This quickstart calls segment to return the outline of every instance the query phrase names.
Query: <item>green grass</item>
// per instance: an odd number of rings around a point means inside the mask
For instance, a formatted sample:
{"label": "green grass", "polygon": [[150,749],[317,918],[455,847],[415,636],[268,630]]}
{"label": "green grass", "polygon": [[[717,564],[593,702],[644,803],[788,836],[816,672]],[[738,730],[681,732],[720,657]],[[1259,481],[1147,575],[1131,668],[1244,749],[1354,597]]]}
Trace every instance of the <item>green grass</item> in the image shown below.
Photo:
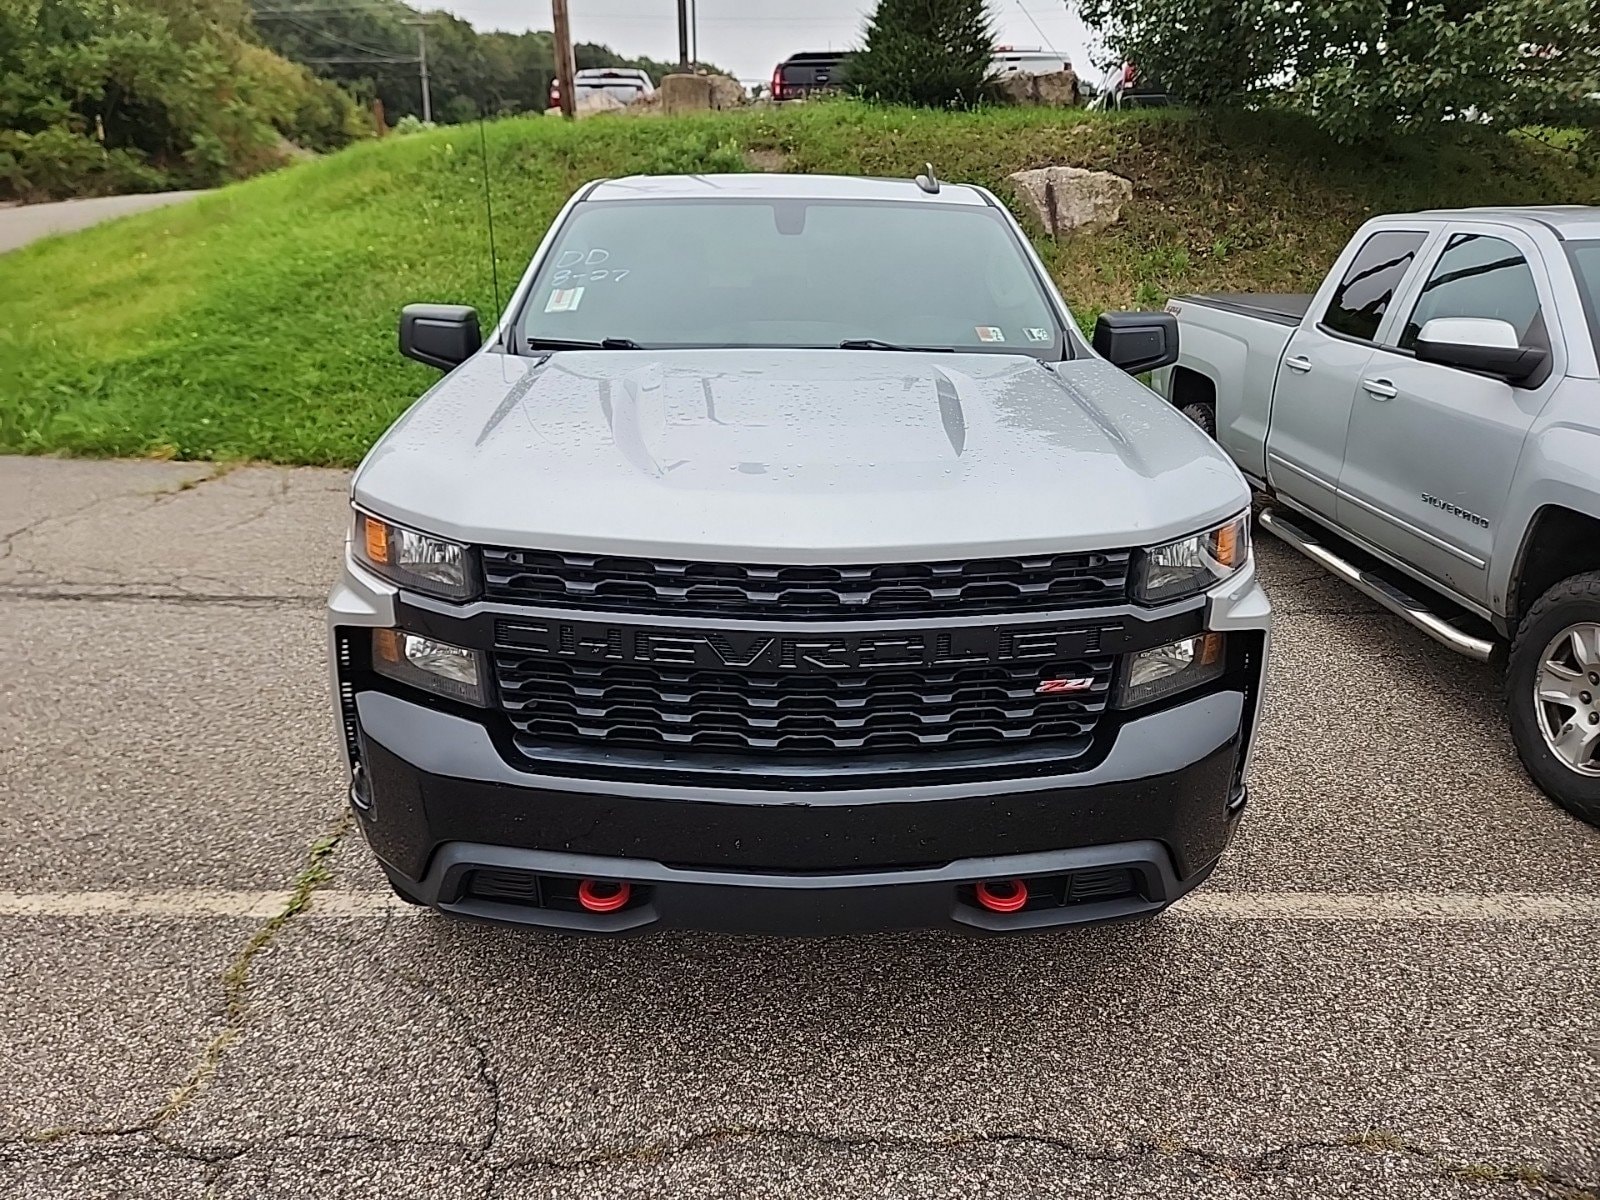
{"label": "green grass", "polygon": [[[396,355],[393,324],[401,304],[420,299],[477,304],[487,317],[493,311],[476,126],[371,143],[193,201],[0,256],[0,451],[350,464],[437,375]],[[835,104],[682,119],[602,118],[573,125],[547,118],[507,120],[487,126],[503,290],[509,289],[562,201],[586,179],[638,172],[736,170],[756,161],[798,171],[909,175],[931,160],[945,180],[981,182],[1008,196],[1005,176],[1021,168],[1060,162],[1116,171],[1137,185],[1123,222],[1103,235],[1037,242],[1082,320],[1107,307],[1160,304],[1172,292],[1201,289],[1302,289],[1313,285],[1358,222],[1377,212],[1426,206],[1521,202],[1600,202],[1600,176],[1569,150],[1465,126],[1443,141],[1395,142],[1360,154],[1325,141],[1298,121],[1259,114],[1220,120],[1173,113],[1111,117],[1030,109],[958,115]]]}

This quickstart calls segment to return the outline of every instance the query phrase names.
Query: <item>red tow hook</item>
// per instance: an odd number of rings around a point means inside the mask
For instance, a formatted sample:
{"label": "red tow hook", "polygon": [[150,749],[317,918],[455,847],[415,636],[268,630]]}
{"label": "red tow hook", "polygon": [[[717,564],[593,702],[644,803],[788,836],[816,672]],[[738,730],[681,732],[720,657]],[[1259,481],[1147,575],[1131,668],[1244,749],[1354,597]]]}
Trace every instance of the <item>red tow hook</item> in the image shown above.
{"label": "red tow hook", "polygon": [[1028,899],[1028,891],[1025,882],[1019,879],[978,882],[975,886],[975,895],[980,906],[991,911],[1002,913],[1016,912],[1024,907]]}
{"label": "red tow hook", "polygon": [[626,882],[615,882],[584,879],[578,884],[577,899],[584,910],[595,913],[609,913],[623,908],[629,901],[632,886]]}

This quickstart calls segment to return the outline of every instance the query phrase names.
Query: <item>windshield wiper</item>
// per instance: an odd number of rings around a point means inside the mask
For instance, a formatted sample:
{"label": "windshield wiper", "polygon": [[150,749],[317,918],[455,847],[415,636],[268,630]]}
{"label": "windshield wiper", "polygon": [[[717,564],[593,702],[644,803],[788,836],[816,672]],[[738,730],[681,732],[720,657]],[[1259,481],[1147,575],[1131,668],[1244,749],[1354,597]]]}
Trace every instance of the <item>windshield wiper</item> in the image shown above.
{"label": "windshield wiper", "polygon": [[524,340],[531,349],[591,349],[614,350],[638,350],[644,348],[630,338],[609,337],[598,341],[541,337],[529,337]]}
{"label": "windshield wiper", "polygon": [[847,339],[839,343],[839,349],[900,351],[919,352],[953,352],[952,347],[940,346],[916,346],[899,344],[873,338],[863,338],[859,339]]}

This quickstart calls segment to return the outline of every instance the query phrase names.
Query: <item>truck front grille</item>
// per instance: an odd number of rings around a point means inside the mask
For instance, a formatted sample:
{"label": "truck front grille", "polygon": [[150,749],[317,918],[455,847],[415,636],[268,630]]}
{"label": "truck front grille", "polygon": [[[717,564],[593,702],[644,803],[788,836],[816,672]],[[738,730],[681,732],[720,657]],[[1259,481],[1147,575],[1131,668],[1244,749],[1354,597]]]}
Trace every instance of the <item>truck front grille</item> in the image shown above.
{"label": "truck front grille", "polygon": [[[1013,745],[1026,738],[1060,743],[1062,759],[1081,752],[1106,706],[1115,662],[1111,656],[1047,663],[899,667],[811,673],[720,670],[638,663],[593,663],[558,661],[502,645],[493,654],[501,702],[509,716],[519,750],[534,757],[549,741],[602,743],[606,746],[767,754],[834,754]],[[1084,691],[1040,695],[1036,690],[1045,679],[1089,680]]]}
{"label": "truck front grille", "polygon": [[768,616],[853,619],[1056,611],[1122,603],[1126,597],[1130,552],[1123,551],[1027,556],[943,562],[839,566],[769,566],[591,555],[535,550],[487,548],[481,551],[487,600],[600,612],[617,611],[709,616]]}

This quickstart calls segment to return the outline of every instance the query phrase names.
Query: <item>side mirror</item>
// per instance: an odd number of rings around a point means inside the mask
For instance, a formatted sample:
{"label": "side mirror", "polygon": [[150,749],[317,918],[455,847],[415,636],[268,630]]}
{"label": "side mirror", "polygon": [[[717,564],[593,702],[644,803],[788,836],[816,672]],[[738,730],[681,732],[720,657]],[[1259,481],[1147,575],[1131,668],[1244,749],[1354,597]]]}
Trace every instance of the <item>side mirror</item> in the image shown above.
{"label": "side mirror", "polygon": [[1510,323],[1495,319],[1473,318],[1434,318],[1424,324],[1412,349],[1419,360],[1490,375],[1514,384],[1527,381],[1544,366],[1549,356],[1543,348],[1520,345],[1516,330]]}
{"label": "side mirror", "polygon": [[1176,317],[1166,312],[1106,312],[1097,319],[1092,341],[1094,350],[1114,365],[1131,374],[1138,375],[1171,365],[1179,359],[1179,335]]}
{"label": "side mirror", "polygon": [[478,313],[474,308],[458,305],[412,304],[404,307],[399,320],[399,350],[405,356],[443,371],[449,371],[476,353],[482,344]]}

